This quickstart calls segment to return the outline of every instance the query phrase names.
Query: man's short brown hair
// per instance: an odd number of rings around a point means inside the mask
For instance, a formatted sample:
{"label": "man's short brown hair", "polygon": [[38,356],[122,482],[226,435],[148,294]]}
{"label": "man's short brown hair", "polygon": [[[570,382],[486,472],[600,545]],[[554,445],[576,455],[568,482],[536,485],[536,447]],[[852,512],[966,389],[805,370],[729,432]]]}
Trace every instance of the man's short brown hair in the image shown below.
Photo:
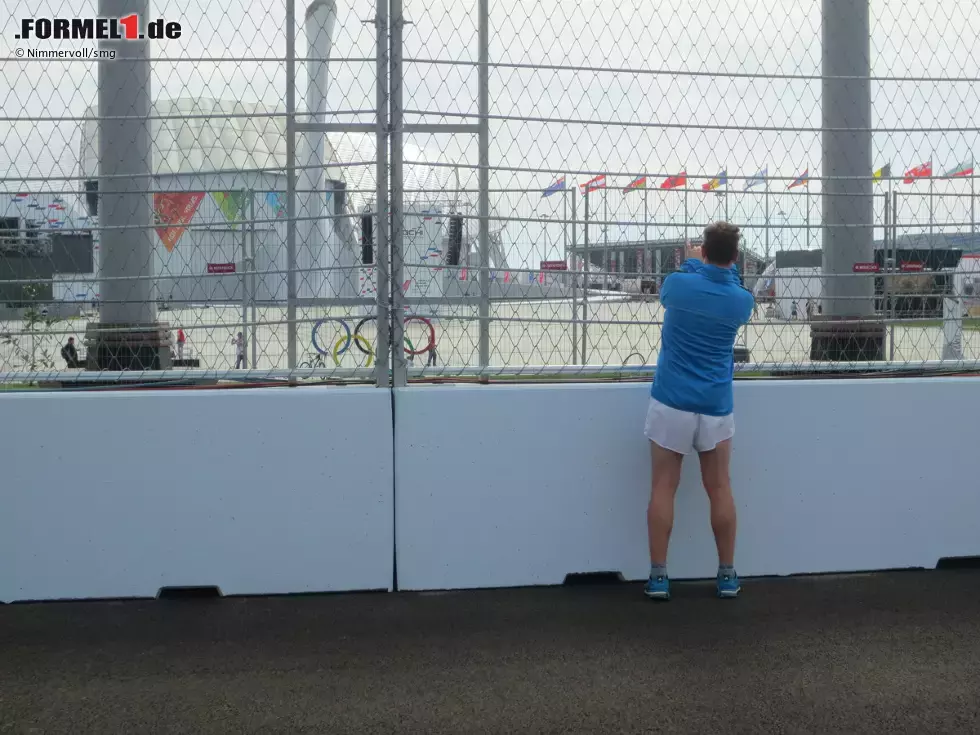
{"label": "man's short brown hair", "polygon": [[726,266],[732,263],[737,259],[740,234],[740,228],[726,221],[717,221],[707,226],[704,231],[703,244],[703,252],[705,260],[712,264]]}

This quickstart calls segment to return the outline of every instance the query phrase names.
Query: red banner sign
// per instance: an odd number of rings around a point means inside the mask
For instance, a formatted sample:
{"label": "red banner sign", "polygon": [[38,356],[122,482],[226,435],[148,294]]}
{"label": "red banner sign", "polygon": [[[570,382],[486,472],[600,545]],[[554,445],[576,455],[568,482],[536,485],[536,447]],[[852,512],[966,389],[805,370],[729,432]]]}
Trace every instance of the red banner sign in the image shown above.
{"label": "red banner sign", "polygon": [[544,271],[565,271],[569,269],[566,261],[541,261],[540,265],[540,269]]}
{"label": "red banner sign", "polygon": [[924,264],[920,262],[904,262],[900,264],[900,269],[905,272],[918,272],[924,270]]}
{"label": "red banner sign", "polygon": [[863,263],[855,263],[853,266],[853,273],[867,273],[871,272],[876,273],[880,271],[880,267],[877,263],[871,262],[867,262]]}
{"label": "red banner sign", "polygon": [[228,274],[236,272],[236,263],[207,263],[207,274]]}
{"label": "red banner sign", "polygon": [[157,227],[157,232],[168,252],[172,251],[196,212],[205,195],[203,192],[168,192],[166,193],[155,193],[153,198],[154,222]]}

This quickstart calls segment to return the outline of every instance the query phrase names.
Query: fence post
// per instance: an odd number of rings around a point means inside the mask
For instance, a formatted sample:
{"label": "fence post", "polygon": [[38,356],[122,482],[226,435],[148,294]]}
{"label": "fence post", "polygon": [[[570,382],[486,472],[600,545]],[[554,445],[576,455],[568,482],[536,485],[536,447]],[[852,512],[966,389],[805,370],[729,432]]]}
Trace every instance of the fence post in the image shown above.
{"label": "fence post", "polygon": [[295,370],[297,361],[296,284],[296,157],[295,126],[296,122],[295,73],[295,0],[286,0],[286,187],[286,249],[287,273],[287,366],[290,371]]}
{"label": "fence post", "polygon": [[375,380],[377,387],[386,389],[391,383],[390,365],[391,349],[391,313],[389,307],[390,290],[388,232],[389,223],[388,186],[388,66],[389,62],[388,47],[388,0],[377,0],[376,17],[376,47],[377,59],[376,82],[376,228],[377,245],[374,260],[375,266],[376,322],[377,332],[376,345]]}
{"label": "fence post", "polygon": [[402,287],[404,274],[404,200],[403,137],[403,39],[404,20],[402,0],[390,0],[391,46],[390,54],[391,62],[390,81],[391,85],[390,108],[391,164],[390,168],[391,182],[391,301],[392,305],[391,332],[392,385],[397,388],[407,386],[407,362],[403,347],[404,343],[405,295]]}
{"label": "fence post", "polygon": [[[242,315],[242,332],[243,336],[248,335],[250,340],[251,338],[248,327],[248,270],[248,227],[243,223],[241,226],[241,279],[242,299],[241,303]],[[244,201],[235,216],[240,219],[244,219],[245,215],[244,206]],[[253,192],[247,191],[251,203]],[[252,366],[254,370],[254,360]]]}
{"label": "fence post", "polygon": [[577,225],[576,221],[577,215],[576,192],[573,188],[571,192],[572,197],[571,218],[572,231],[571,248],[572,257],[571,274],[572,316],[572,364],[576,364],[578,360],[578,297],[577,288],[578,282],[577,265],[579,260],[577,242]]}
{"label": "fence post", "polygon": [[250,230],[251,234],[250,261],[250,273],[251,327],[252,368],[257,369],[257,317],[256,294],[257,285],[256,248],[256,230],[255,193],[253,190],[250,197]]}
{"label": "fence post", "polygon": [[489,249],[489,95],[488,87],[489,73],[489,0],[479,0],[479,17],[478,22],[479,44],[479,79],[478,83],[479,113],[479,130],[478,134],[479,148],[479,204],[479,251],[480,273],[479,331],[479,345],[480,367],[486,369],[490,363],[490,294]]}
{"label": "fence post", "polygon": [[581,364],[586,366],[587,354],[587,324],[589,316],[588,307],[588,292],[590,283],[589,270],[591,263],[591,254],[589,250],[589,186],[586,185],[584,193],[584,233],[583,237],[584,253],[584,262],[583,269],[584,273],[582,315],[581,342]]}
{"label": "fence post", "polygon": [[[894,190],[891,210],[892,228],[891,244],[892,252],[892,260],[897,261],[897,225],[898,203],[898,192]],[[895,355],[895,325],[892,321],[889,331],[890,344],[889,353],[889,361],[894,363]],[[893,321],[896,315],[892,306],[891,314]],[[887,256],[888,251],[886,247],[885,254]],[[889,296],[890,301],[892,296]],[[887,311],[885,316],[888,316]]]}

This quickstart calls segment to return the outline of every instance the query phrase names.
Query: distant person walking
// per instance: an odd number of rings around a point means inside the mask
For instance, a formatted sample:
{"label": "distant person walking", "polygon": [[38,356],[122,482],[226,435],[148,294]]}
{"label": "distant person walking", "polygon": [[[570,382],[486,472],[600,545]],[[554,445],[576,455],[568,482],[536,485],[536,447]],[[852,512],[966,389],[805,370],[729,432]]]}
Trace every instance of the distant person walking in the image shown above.
{"label": "distant person walking", "polygon": [[242,332],[238,332],[236,337],[232,341],[235,346],[236,356],[235,369],[243,368],[247,367],[245,356],[245,344],[243,334]]}
{"label": "distant person walking", "polygon": [[186,338],[184,331],[179,327],[177,337],[177,354],[178,360],[184,360],[184,349]]}
{"label": "distant person walking", "polygon": [[76,369],[81,367],[81,363],[79,361],[77,350],[75,346],[75,342],[74,337],[69,337],[67,343],[62,347],[61,354],[66,363],[66,367],[69,369]]}
{"label": "distant person walking", "polygon": [[814,313],[814,304],[812,299],[808,299],[806,303],[806,317],[807,321],[811,321],[813,317]]}
{"label": "distant person walking", "polygon": [[795,300],[793,300],[791,306],[791,319],[796,320],[798,316],[798,302]]}

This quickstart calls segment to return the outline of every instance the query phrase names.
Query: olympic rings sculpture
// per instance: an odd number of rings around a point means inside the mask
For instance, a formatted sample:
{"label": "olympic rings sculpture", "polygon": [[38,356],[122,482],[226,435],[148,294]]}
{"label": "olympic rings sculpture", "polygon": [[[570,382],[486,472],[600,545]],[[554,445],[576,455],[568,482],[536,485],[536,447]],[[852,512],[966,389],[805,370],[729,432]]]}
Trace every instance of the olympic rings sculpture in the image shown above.
{"label": "olympic rings sculpture", "polygon": [[[373,361],[375,356],[373,349],[367,339],[360,335],[354,335],[355,342],[361,351],[368,355],[365,367],[371,367]],[[341,353],[340,351],[346,340],[345,337],[340,337],[335,344],[333,351],[333,359],[336,366],[340,367],[341,362],[340,357]],[[361,347],[362,344],[367,347]]]}
{"label": "olympic rings sculpture", "polygon": [[[405,351],[409,356],[414,357],[428,352],[434,349],[436,345],[436,333],[435,328],[430,319],[416,315],[410,315],[405,317],[404,321],[406,324],[410,321],[419,321],[425,324],[429,330],[429,338],[425,347],[417,351],[409,339],[405,336],[405,340],[409,346]],[[359,321],[354,330],[354,336],[359,335],[361,329],[367,322],[376,320],[376,316],[368,316]]]}
{"label": "olympic rings sculpture", "polygon": [[[332,356],[336,365],[340,366],[340,357],[349,350],[352,344],[362,353],[368,355],[368,367],[375,356],[374,350],[368,340],[361,335],[360,331],[367,322],[376,320],[376,316],[368,316],[359,321],[352,332],[348,323],[340,318],[322,318],[315,323],[312,330],[312,345],[318,354],[322,356]],[[432,351],[436,346],[436,331],[434,326],[428,318],[417,315],[407,315],[404,320],[406,324],[411,321],[419,321],[426,325],[429,331],[429,339],[423,348],[416,350],[412,341],[406,335],[404,339],[406,344],[405,353],[413,357]],[[345,333],[336,343],[331,354],[320,347],[317,338],[317,334],[321,326],[328,322],[340,323]]]}
{"label": "olympic rings sculpture", "polygon": [[326,322],[336,322],[342,325],[345,332],[345,346],[335,354],[342,355],[349,349],[352,339],[352,332],[347,322],[342,319],[336,318],[324,318],[317,321],[314,325],[312,331],[312,344],[317,353],[323,356],[329,356],[330,353],[320,348],[317,339],[317,333],[320,327]]}
{"label": "olympic rings sculpture", "polygon": [[[354,335],[355,343],[362,352],[368,355],[365,367],[371,367],[375,354],[373,349],[368,340],[361,335]],[[341,337],[336,343],[334,347],[333,356],[335,366],[340,367],[341,362],[340,357],[340,350],[345,341],[345,337]],[[407,352],[414,350],[414,346],[411,340],[405,335],[404,340],[408,347]]]}

